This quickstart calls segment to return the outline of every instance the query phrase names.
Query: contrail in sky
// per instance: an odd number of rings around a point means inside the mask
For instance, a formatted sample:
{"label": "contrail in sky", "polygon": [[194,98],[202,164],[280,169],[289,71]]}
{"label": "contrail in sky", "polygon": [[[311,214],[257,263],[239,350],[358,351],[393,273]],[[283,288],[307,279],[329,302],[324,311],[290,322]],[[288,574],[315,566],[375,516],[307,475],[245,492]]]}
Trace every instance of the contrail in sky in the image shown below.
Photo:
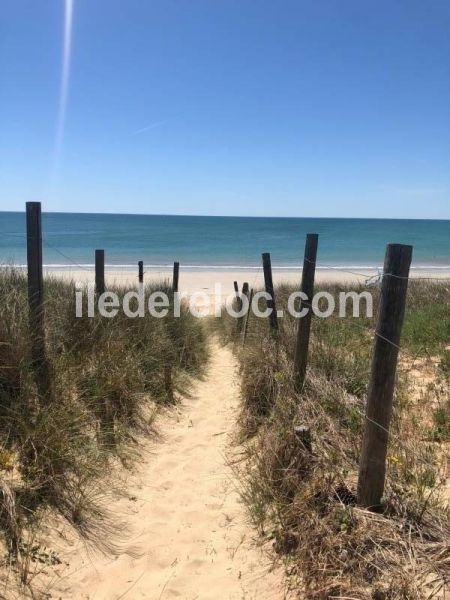
{"label": "contrail in sky", "polygon": [[130,135],[137,135],[146,131],[149,130],[153,129],[166,123],[166,121],[157,121],[159,122],[155,122],[147,126],[137,130],[131,133],[133,134]]}
{"label": "contrail in sky", "polygon": [[64,12],[64,26],[63,49],[62,62],[61,81],[59,102],[57,126],[55,142],[55,170],[56,172],[60,157],[65,125],[69,82],[71,55],[72,32],[73,12],[73,0],[64,0],[65,11]]}

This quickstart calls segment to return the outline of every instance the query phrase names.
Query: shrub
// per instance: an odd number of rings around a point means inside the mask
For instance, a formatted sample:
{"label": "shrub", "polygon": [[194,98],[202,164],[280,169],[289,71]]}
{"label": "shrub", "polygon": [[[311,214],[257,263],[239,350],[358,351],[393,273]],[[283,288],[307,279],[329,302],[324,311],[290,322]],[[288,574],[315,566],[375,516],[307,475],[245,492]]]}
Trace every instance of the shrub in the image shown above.
{"label": "shrub", "polygon": [[[356,487],[374,324],[364,319],[313,318],[307,379],[301,395],[295,391],[293,373],[296,323],[289,317],[283,317],[278,335],[268,339],[268,322],[252,317],[244,349],[238,339],[234,346],[240,364],[242,405],[247,418],[239,420],[246,439],[244,460],[237,468],[243,483],[243,494],[255,523],[264,534],[272,538],[277,552],[289,555],[289,571],[293,577],[298,576],[298,586],[303,596],[313,599],[339,598],[382,599],[429,598],[442,592],[450,579],[450,534],[449,511],[440,497],[445,474],[439,460],[439,451],[434,442],[428,439],[408,379],[411,361],[400,358],[388,455],[384,507],[380,514],[357,507]],[[434,336],[448,310],[448,296],[443,285],[414,283],[410,288],[403,343],[408,354],[432,356],[444,352],[446,333]],[[220,326],[223,339],[233,342],[236,338],[232,320],[226,317]],[[277,308],[285,308],[287,297],[292,288],[281,286],[276,292]],[[433,416],[441,436],[446,426],[446,415],[440,410]],[[297,435],[298,427],[311,432],[312,448]],[[334,285],[328,289],[333,295],[346,290],[345,286]],[[375,312],[379,300],[375,292]]]}

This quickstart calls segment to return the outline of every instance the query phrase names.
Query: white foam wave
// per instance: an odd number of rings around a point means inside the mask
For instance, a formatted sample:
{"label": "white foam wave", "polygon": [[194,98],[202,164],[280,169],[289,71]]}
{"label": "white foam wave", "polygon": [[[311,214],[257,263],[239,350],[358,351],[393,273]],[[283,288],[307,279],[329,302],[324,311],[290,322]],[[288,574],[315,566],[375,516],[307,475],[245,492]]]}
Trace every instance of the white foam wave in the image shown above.
{"label": "white foam wave", "polygon": [[[258,271],[263,268],[258,265],[192,265],[183,263],[179,266],[184,270],[229,271]],[[328,271],[337,270],[346,271],[355,270],[382,271],[382,265],[340,265],[317,265],[317,270],[324,270]],[[77,264],[65,263],[47,263],[42,266],[47,269],[68,269],[72,270],[83,269],[95,269],[95,263],[81,263]],[[450,271],[450,265],[412,265],[411,271],[417,270],[428,271]],[[113,270],[116,269],[132,270],[137,269],[137,263],[129,263],[119,264],[107,263],[104,268]],[[173,267],[173,263],[165,264],[148,264],[144,263],[144,270],[171,270]],[[271,265],[274,271],[280,270],[291,271],[299,270],[303,267],[299,264],[297,265]],[[14,268],[26,268],[27,264],[13,264]],[[5,267],[8,265],[1,265]]]}

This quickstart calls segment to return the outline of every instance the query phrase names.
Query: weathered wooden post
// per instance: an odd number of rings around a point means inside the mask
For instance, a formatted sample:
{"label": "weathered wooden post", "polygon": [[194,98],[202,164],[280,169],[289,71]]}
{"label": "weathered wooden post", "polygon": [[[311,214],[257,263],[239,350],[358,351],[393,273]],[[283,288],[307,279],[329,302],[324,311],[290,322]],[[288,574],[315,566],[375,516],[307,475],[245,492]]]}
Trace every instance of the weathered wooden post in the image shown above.
{"label": "weathered wooden post", "polygon": [[173,292],[178,292],[179,282],[179,269],[180,263],[178,262],[174,262],[173,269]]}
{"label": "weathered wooden post", "polygon": [[[241,296],[239,292],[239,286],[237,281],[234,281],[233,283],[235,294],[235,299],[233,303],[235,309],[238,314],[241,311],[242,307],[242,300]],[[237,318],[237,322],[236,326],[238,332],[239,330],[239,318]]]}
{"label": "weathered wooden post", "polygon": [[380,506],[384,490],[388,441],[400,337],[404,317],[409,271],[412,255],[412,246],[397,244],[388,244],[386,250],[377,327],[375,335],[370,381],[367,402],[365,423],[360,461],[357,497],[359,505],[369,508],[376,508]]}
{"label": "weathered wooden post", "polygon": [[239,286],[237,281],[234,281],[233,284],[235,294],[235,298],[233,302],[233,307],[237,310],[235,311],[240,312],[241,306],[240,307],[241,301],[239,291]]}
{"label": "weathered wooden post", "polygon": [[[249,286],[248,282],[244,282],[243,284],[242,291],[242,295],[239,299],[240,305],[240,310],[242,310],[243,306],[243,296],[246,296],[248,301],[249,291]],[[244,323],[245,317],[245,315],[241,315],[243,316],[237,318],[237,332],[239,335],[242,331]]]}
{"label": "weathered wooden post", "polygon": [[265,290],[269,296],[267,300],[267,305],[268,309],[272,309],[269,318],[270,328],[272,332],[276,332],[278,329],[278,323],[276,307],[272,273],[270,253],[263,253],[262,256],[263,267],[265,286]]}
{"label": "weathered wooden post", "polygon": [[245,320],[242,342],[242,347],[244,347],[247,335],[249,323],[249,320],[253,298],[254,291],[253,288],[250,291],[249,301],[249,305]]}
{"label": "weathered wooden post", "polygon": [[48,362],[46,357],[45,336],[43,268],[42,242],[41,202],[26,202],[27,255],[27,271],[30,337],[31,343],[31,357],[36,376],[36,384],[40,395],[47,395],[50,390],[50,382]]}
{"label": "weathered wooden post", "polygon": [[314,292],[314,283],[318,242],[318,234],[307,234],[306,238],[301,286],[301,291],[307,296],[307,300],[301,300],[300,309],[309,308],[306,315],[298,319],[298,324],[296,344],[294,360],[294,370],[295,386],[297,391],[301,391],[303,387],[306,373],[311,322],[312,313],[311,308],[311,304]]}
{"label": "weathered wooden post", "polygon": [[140,284],[142,284],[144,280],[144,274],[143,265],[143,261],[138,261],[138,280]]}
{"label": "weathered wooden post", "polygon": [[95,289],[98,296],[99,296],[105,292],[105,251],[102,249],[95,249]]}

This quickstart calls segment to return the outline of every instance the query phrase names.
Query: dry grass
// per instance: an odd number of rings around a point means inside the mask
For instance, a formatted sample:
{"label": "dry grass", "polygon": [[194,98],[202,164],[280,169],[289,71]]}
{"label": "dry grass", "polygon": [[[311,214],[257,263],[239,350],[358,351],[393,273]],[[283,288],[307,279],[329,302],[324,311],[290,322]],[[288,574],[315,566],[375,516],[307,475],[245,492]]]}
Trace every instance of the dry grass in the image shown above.
{"label": "dry grass", "polygon": [[[444,285],[418,282],[411,285],[403,339],[405,350],[400,363],[388,456],[388,473],[382,512],[377,514],[358,508],[356,500],[356,484],[372,343],[371,320],[336,319],[314,319],[306,384],[302,394],[295,393],[292,367],[296,323],[290,318],[283,318],[278,338],[268,335],[268,321],[252,318],[245,348],[235,344],[241,367],[242,417],[240,421],[241,438],[245,440],[246,458],[238,469],[242,480],[243,494],[255,523],[264,535],[272,537],[276,551],[287,556],[291,575],[297,578],[300,597],[311,599],[343,598],[366,599],[421,599],[444,596],[450,585],[450,526],[448,505],[442,495],[448,467],[442,442],[449,413],[449,382],[446,373],[446,347],[450,339],[448,328],[450,322],[449,289]],[[410,371],[432,358],[439,366],[434,384],[427,387],[427,393],[418,398],[411,382]],[[235,324],[226,316],[218,327],[224,340],[235,340]],[[296,433],[294,426],[308,427],[312,435],[312,451]],[[277,307],[285,306],[289,287],[283,286],[277,290]],[[331,286],[332,294],[343,290],[342,286]]]}
{"label": "dry grass", "polygon": [[[49,508],[69,521],[87,540],[106,549],[113,542],[111,525],[102,507],[102,500],[116,485],[108,476],[112,465],[120,461],[127,464],[138,454],[136,435],[151,433],[153,416],[159,405],[174,403],[178,393],[188,390],[190,378],[201,373],[207,358],[206,336],[200,322],[182,309],[181,318],[156,319],[147,314],[144,318],[131,319],[118,315],[115,319],[75,318],[75,286],[55,280],[46,280],[46,344],[52,391],[45,397],[40,395],[35,382],[35,371],[30,359],[26,279],[14,269],[1,269],[0,274],[0,528],[8,553],[6,560],[15,565],[25,586],[28,581],[30,558],[29,545],[24,540],[28,537],[36,538],[42,513]],[[127,290],[117,290],[121,295]]]}

